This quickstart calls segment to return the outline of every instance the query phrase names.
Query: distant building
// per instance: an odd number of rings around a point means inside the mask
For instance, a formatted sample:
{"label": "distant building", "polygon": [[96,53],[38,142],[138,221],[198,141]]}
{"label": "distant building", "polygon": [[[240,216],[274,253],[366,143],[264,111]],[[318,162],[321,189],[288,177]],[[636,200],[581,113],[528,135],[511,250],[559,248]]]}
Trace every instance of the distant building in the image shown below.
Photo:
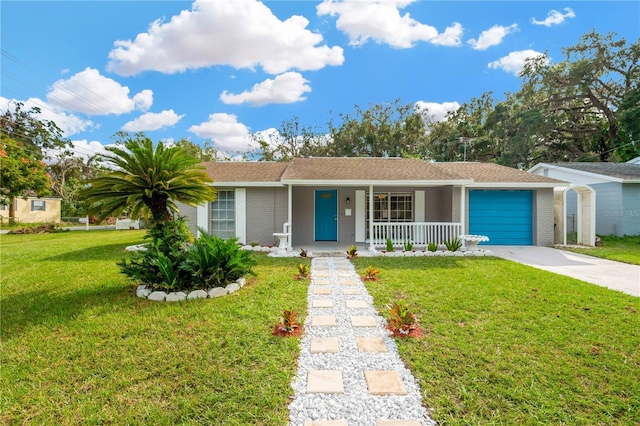
{"label": "distant building", "polygon": [[[640,156],[626,163],[590,162],[540,163],[532,167],[529,171],[536,174],[566,181],[576,185],[588,185],[596,192],[596,234],[601,235],[614,235],[619,236],[640,234]],[[569,215],[576,208],[575,195],[567,198],[567,211]]]}
{"label": "distant building", "polygon": [[[18,197],[14,199],[15,220],[18,222],[27,223],[45,222],[48,223],[59,223],[61,220],[61,198],[50,198],[44,197],[40,198],[34,197],[29,197],[26,199]],[[0,205],[0,217],[4,219],[9,217],[9,205]]]}

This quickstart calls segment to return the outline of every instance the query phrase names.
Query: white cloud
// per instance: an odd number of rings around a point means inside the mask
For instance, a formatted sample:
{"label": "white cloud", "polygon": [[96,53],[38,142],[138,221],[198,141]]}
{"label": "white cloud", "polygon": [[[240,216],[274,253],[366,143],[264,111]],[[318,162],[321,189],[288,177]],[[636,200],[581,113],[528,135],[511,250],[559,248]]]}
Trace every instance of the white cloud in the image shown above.
{"label": "white cloud", "polygon": [[444,32],[440,34],[429,42],[435,45],[448,46],[459,46],[461,43],[461,38],[464,31],[462,25],[456,22],[451,26],[446,28]]}
{"label": "white cloud", "polygon": [[445,121],[447,113],[458,110],[461,105],[456,101],[439,103],[419,101],[415,103],[417,111],[423,115],[424,117],[429,119],[429,121],[434,122]]}
{"label": "white cloud", "polygon": [[172,110],[165,110],[159,113],[146,113],[135,119],[126,123],[122,128],[122,130],[132,132],[157,130],[162,128],[172,126],[182,119],[186,115],[178,115]]}
{"label": "white cloud", "polygon": [[496,25],[487,30],[483,31],[480,35],[477,40],[472,38],[467,41],[475,50],[485,50],[492,46],[499,45],[508,34],[519,30],[517,24],[513,24],[509,26],[504,26]]}
{"label": "white cloud", "polygon": [[73,150],[75,156],[79,157],[83,157],[87,159],[97,154],[103,154],[107,153],[103,144],[97,141],[92,141],[90,142],[86,140],[73,140],[72,142],[74,147]]}
{"label": "white cloud", "polygon": [[317,70],[329,65],[340,65],[344,62],[343,49],[337,46],[330,47],[323,43],[323,36],[306,28],[309,22],[305,17],[295,15],[283,21],[279,20],[266,5],[256,0],[195,0],[191,10],[184,10],[166,22],[157,20],[150,25],[147,32],[138,34],[134,40],[118,40],[109,55],[108,69],[124,76],[134,75],[149,69],[165,73],[173,73],[215,65],[229,65],[236,68],[253,68],[260,65],[269,74],[279,74],[291,69],[308,70]]}
{"label": "white cloud", "polygon": [[129,98],[129,88],[109,78],[103,76],[96,70],[88,67],[83,71],[78,73],[65,80],[60,80],[54,83],[52,90],[47,95],[48,101],[64,109],[84,113],[88,115],[103,115],[114,114],[118,115],[136,110],[147,111],[152,104],[153,100],[153,92],[149,90],[144,90]]}
{"label": "white cloud", "polygon": [[517,76],[520,75],[526,60],[530,58],[534,58],[540,56],[544,56],[543,53],[528,49],[529,50],[517,51],[512,52],[496,61],[494,61],[488,64],[488,68],[497,69],[503,69],[504,71],[512,73]]}
{"label": "white cloud", "polygon": [[245,91],[240,94],[229,94],[226,90],[220,95],[220,99],[226,104],[237,104],[248,103],[257,106],[261,106],[269,104],[284,104],[293,103],[305,100],[304,93],[312,91],[307,81],[302,75],[296,72],[289,72],[284,74],[279,75],[273,79],[268,79],[260,83],[254,85],[250,91]]}
{"label": "white cloud", "polygon": [[8,99],[0,96],[0,108],[2,112],[14,107],[16,102],[23,102],[23,111],[28,111],[35,106],[40,109],[39,119],[53,121],[63,132],[64,136],[68,137],[72,135],[96,126],[89,120],[85,120],[75,115],[63,111],[55,105],[52,105],[38,98],[30,98],[25,101],[19,101],[15,99]]}
{"label": "white cloud", "polygon": [[544,20],[540,21],[533,17],[531,21],[533,25],[542,25],[548,27],[559,24],[563,23],[566,19],[576,17],[575,13],[572,9],[567,7],[563,9],[567,12],[564,14],[556,10],[549,11],[547,16]]}
{"label": "white cloud", "polygon": [[316,7],[318,15],[338,16],[336,27],[349,36],[351,45],[355,46],[364,45],[370,38],[378,43],[385,43],[397,48],[409,48],[419,41],[426,41],[437,45],[452,46],[459,46],[463,30],[461,24],[455,23],[440,35],[435,27],[421,23],[411,18],[409,13],[401,15],[400,10],[416,0],[382,1],[343,1],[325,0]]}
{"label": "white cloud", "polygon": [[252,143],[250,131],[248,127],[237,121],[237,116],[232,114],[222,113],[214,113],[209,115],[208,121],[190,127],[188,131],[192,132],[198,136],[204,138],[210,138],[214,144],[215,148],[221,151],[232,152],[244,151],[255,148]]}

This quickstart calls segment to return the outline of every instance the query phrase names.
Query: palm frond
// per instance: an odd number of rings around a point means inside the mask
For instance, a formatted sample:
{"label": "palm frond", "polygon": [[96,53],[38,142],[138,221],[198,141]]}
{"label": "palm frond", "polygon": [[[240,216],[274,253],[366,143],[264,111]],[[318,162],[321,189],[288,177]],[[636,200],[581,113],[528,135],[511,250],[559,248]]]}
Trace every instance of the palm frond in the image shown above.
{"label": "palm frond", "polygon": [[210,183],[214,182],[208,176],[201,165],[182,148],[177,146],[167,147],[162,143],[155,145],[149,138],[139,135],[135,138],[126,140],[123,145],[119,145],[107,147],[108,154],[100,155],[110,169],[106,174],[89,181],[89,187],[82,191],[81,196],[90,206],[89,214],[96,214],[101,218],[120,213],[127,209],[132,217],[149,213],[155,218],[165,218],[177,210],[177,202],[194,206],[206,201],[213,201],[217,193]]}

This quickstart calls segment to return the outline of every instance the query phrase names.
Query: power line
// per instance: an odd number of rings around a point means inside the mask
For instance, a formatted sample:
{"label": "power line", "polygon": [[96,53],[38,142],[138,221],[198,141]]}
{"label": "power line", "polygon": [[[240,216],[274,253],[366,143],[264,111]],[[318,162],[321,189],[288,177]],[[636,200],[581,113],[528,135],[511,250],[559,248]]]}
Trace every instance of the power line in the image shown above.
{"label": "power line", "polygon": [[[9,59],[49,84],[55,79],[49,75],[45,75],[35,68],[12,53],[4,49],[0,49],[3,56]],[[67,93],[72,97],[77,99],[84,104],[99,112],[92,115],[108,115],[115,113],[106,109],[103,105],[99,105],[81,96],[65,87],[59,85],[54,87]],[[3,39],[11,42],[51,69],[55,69],[52,65],[11,37],[0,31]],[[93,95],[98,99],[102,100],[105,104],[113,106],[117,110],[121,110],[120,106],[116,105],[101,95],[95,92],[90,88],[74,80],[74,84],[84,91]],[[68,102],[55,96],[47,95],[47,99],[52,99],[58,104],[69,111],[75,111],[75,108],[70,107]],[[150,123],[146,122],[139,117],[135,119],[140,124],[134,125],[136,131],[142,131],[144,124],[150,125]],[[33,87],[32,85],[26,83],[23,79],[18,79],[25,85]],[[57,114],[61,113],[48,108],[48,110]],[[9,90],[15,93],[16,92],[5,87],[5,90]],[[12,73],[5,70],[3,73]],[[55,81],[60,80],[56,78]],[[15,80],[15,74],[13,76]]]}

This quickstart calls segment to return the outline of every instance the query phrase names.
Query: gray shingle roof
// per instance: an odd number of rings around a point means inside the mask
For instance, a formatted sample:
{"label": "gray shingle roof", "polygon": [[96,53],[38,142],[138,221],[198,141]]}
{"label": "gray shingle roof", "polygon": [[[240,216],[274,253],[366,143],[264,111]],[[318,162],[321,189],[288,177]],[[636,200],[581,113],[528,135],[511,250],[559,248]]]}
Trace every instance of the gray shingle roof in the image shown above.
{"label": "gray shingle roof", "polygon": [[283,180],[320,180],[389,181],[401,181],[416,180],[421,181],[432,180],[436,181],[447,180],[464,180],[465,178],[458,175],[436,167],[432,164],[422,160],[410,158],[336,157],[328,158],[297,158],[293,160],[282,176]]}
{"label": "gray shingle roof", "polygon": [[284,171],[289,164],[286,162],[208,162],[203,164],[209,176],[213,178],[215,182],[279,182]]}
{"label": "gray shingle roof", "polygon": [[435,163],[435,165],[449,172],[454,173],[472,179],[477,183],[497,183],[501,182],[510,183],[552,183],[565,184],[565,182],[555,179],[534,174],[508,167],[492,163],[460,162],[453,162],[449,163]]}
{"label": "gray shingle roof", "polygon": [[217,182],[270,182],[274,183],[292,181],[379,181],[399,182],[414,181],[447,181],[465,183],[475,182],[480,183],[527,183],[562,184],[562,181],[494,164],[484,163],[432,163],[413,158],[323,157],[321,158],[297,158],[289,162],[214,162],[204,163],[207,173]]}
{"label": "gray shingle roof", "polygon": [[640,164],[626,163],[596,162],[568,162],[566,163],[546,163],[551,166],[555,166],[580,171],[593,173],[625,180],[640,180]]}

